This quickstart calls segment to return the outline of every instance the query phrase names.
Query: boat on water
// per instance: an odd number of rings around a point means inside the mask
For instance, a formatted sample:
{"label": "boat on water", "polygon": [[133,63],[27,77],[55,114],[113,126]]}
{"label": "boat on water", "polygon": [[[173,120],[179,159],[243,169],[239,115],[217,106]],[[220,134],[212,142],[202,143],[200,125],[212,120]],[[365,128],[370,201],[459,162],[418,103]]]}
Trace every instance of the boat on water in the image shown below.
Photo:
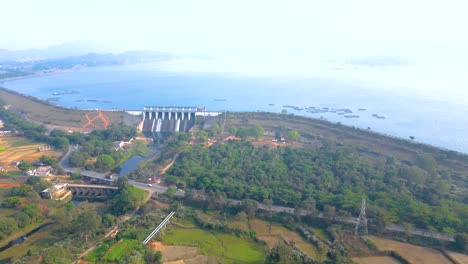
{"label": "boat on water", "polygon": [[214,99],[214,101],[226,101],[226,99],[222,98],[218,98]]}
{"label": "boat on water", "polygon": [[372,115],[372,116],[379,119],[385,119],[386,117],[381,115],[375,114]]}

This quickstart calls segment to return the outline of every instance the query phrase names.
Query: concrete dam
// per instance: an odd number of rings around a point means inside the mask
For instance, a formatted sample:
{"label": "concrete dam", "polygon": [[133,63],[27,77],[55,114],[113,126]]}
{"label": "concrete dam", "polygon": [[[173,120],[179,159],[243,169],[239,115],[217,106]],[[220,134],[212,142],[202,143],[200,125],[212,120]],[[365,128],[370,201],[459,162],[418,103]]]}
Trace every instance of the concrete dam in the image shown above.
{"label": "concrete dam", "polygon": [[187,132],[193,127],[197,118],[202,117],[204,118],[218,116],[221,112],[206,111],[205,108],[189,107],[177,107],[171,106],[167,107],[161,106],[146,106],[143,111],[126,111],[129,113],[135,115],[142,115],[142,120],[139,126],[140,129],[145,132]]}

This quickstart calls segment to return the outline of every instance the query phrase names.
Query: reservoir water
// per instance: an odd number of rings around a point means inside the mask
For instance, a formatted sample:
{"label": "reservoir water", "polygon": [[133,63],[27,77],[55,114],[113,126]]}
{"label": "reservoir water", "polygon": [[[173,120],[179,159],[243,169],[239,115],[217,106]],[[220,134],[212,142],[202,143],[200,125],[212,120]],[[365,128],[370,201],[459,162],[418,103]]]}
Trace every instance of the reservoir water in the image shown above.
{"label": "reservoir water", "polygon": [[[21,93],[34,96],[63,106],[84,109],[129,109],[140,110],[146,105],[171,106],[190,106],[205,107],[209,110],[281,112],[284,108],[290,113],[316,118],[323,118],[328,120],[375,131],[407,139],[412,135],[416,141],[462,152],[468,153],[468,124],[467,120],[468,104],[456,98],[441,97],[429,92],[408,93],[403,90],[384,89],[378,82],[369,83],[350,78],[336,78],[326,75],[309,78],[249,77],[231,74],[166,71],[157,66],[145,65],[127,65],[118,67],[95,68],[57,74],[6,81],[0,84],[2,86]],[[353,112],[346,115],[335,112],[315,113],[283,107],[289,105],[302,108],[309,107],[335,109],[347,109]],[[348,115],[358,115],[354,119]]]}

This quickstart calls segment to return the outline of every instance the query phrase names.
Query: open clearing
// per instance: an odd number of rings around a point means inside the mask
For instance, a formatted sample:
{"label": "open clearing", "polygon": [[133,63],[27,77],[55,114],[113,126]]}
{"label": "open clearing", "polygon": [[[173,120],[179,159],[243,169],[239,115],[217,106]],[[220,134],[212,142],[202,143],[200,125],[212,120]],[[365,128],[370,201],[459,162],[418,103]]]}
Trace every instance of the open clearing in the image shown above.
{"label": "open clearing", "polygon": [[198,247],[183,246],[167,245],[163,243],[159,242],[151,242],[149,246],[151,250],[157,251],[161,251],[162,255],[162,259],[163,263],[168,264],[183,264],[198,263],[203,264],[220,263],[214,258],[201,255],[198,252]]}
{"label": "open clearing", "polygon": [[351,259],[357,264],[400,264],[402,263],[392,257],[386,256],[374,256],[372,257],[359,257]]}
{"label": "open clearing", "polygon": [[[51,129],[57,128],[65,130],[72,129],[70,130],[78,131],[85,126],[85,129],[88,131],[103,127],[110,124],[116,124],[123,122],[133,126],[136,126],[140,120],[140,117],[130,115],[122,111],[93,111],[81,110],[59,107],[47,102],[32,97],[24,96],[13,91],[2,88],[0,90],[0,100],[2,101],[16,111],[21,113],[22,116],[31,121],[42,124]],[[87,116],[92,119],[98,115],[99,117],[91,123],[96,125],[88,125],[90,120],[86,118]]]}
{"label": "open clearing", "polygon": [[58,151],[51,150],[43,151],[39,151],[40,147],[46,146],[45,144],[33,142],[22,137],[12,136],[7,136],[5,137],[0,137],[0,147],[3,147],[5,149],[0,151],[0,166],[10,172],[14,171],[18,171],[17,165],[11,165],[12,163],[17,162],[23,160],[29,161],[29,162],[38,160],[42,155],[45,155],[54,157],[59,158],[62,153]]}
{"label": "open clearing", "polygon": [[217,257],[223,263],[259,263],[263,262],[266,256],[265,248],[261,245],[245,237],[237,237],[233,235],[218,232],[199,229],[172,228],[167,230],[163,236],[163,241],[168,244],[173,245],[180,245],[192,247],[198,247],[200,254],[207,256]]}
{"label": "open clearing", "polygon": [[428,263],[449,264],[453,264],[450,260],[445,257],[442,253],[436,250],[429,248],[422,247],[400,242],[388,239],[381,238],[373,236],[368,237],[376,244],[379,250],[388,251],[394,251],[401,255],[404,259],[411,263]]}

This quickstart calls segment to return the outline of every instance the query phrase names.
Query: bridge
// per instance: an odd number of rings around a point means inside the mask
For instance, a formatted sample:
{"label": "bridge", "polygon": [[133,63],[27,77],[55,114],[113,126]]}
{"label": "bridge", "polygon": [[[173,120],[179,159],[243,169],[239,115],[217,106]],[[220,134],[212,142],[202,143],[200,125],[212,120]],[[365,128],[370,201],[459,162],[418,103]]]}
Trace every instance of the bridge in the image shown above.
{"label": "bridge", "polygon": [[117,187],[101,185],[94,185],[74,184],[68,184],[67,190],[68,188],[71,192],[73,197],[80,198],[111,198],[113,195],[118,189]]}
{"label": "bridge", "polygon": [[150,234],[143,242],[143,244],[147,244],[160,230],[166,226],[170,219],[175,213],[175,211],[172,211]]}

